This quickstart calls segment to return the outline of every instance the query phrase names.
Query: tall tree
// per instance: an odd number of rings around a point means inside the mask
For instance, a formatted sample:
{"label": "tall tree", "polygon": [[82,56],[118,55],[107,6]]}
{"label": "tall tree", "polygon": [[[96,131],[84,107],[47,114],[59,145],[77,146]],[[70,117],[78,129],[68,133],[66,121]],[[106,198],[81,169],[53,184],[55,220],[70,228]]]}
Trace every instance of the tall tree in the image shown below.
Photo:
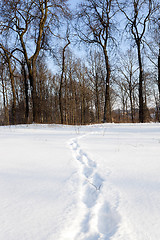
{"label": "tall tree", "polygon": [[70,42],[69,38],[67,36],[67,41],[65,45],[62,50],[62,65],[60,82],[59,91],[59,106],[60,110],[61,124],[65,123],[64,122],[63,117],[63,108],[62,93],[63,81],[65,70],[65,52],[67,47],[69,46]]}
{"label": "tall tree", "polygon": [[15,68],[13,68],[12,61],[11,57],[7,50],[4,48],[2,44],[0,44],[0,47],[3,51],[3,56],[5,60],[6,64],[7,62],[9,74],[11,83],[12,95],[12,114],[13,118],[12,123],[15,124],[16,124],[16,92],[15,87],[14,72]]}
{"label": "tall tree", "polygon": [[158,82],[159,96],[159,102],[160,100],[160,16],[158,20],[159,24],[158,28],[159,34],[158,33],[159,39],[159,43],[158,41],[159,47],[158,60]]}
{"label": "tall tree", "polygon": [[0,55],[0,76],[2,91],[1,90],[2,94],[3,104],[4,114],[3,123],[7,125],[9,124],[9,115],[8,100],[7,88],[6,83],[7,76],[6,75],[6,66],[4,57],[1,56],[1,53]]}
{"label": "tall tree", "polygon": [[[150,30],[146,40],[147,46],[146,51],[145,53],[149,60],[150,60],[152,71],[152,79],[155,79],[154,83],[156,83],[156,89],[158,86],[158,93],[156,93],[157,91],[152,85],[153,94],[156,101],[157,114],[159,115],[160,114],[160,113],[158,110],[158,102],[160,102],[160,4],[158,0],[156,0],[152,3],[154,3],[154,13],[152,17],[150,22],[149,29]],[[158,115],[158,120],[159,118],[159,116]]]}
{"label": "tall tree", "polygon": [[[115,83],[118,84],[119,88],[121,89],[121,93],[125,92],[124,97],[127,93],[127,95],[129,99],[131,115],[131,119],[133,123],[135,120],[134,112],[135,110],[135,103],[134,98],[135,94],[135,90],[137,87],[138,83],[137,70],[138,70],[137,63],[135,56],[134,52],[132,50],[128,50],[125,54],[121,54],[119,63],[118,63],[116,67],[118,72],[117,71],[117,75],[119,76],[115,77]],[[122,98],[123,99],[124,99],[123,95]]]}
{"label": "tall tree", "polygon": [[143,122],[145,121],[144,112],[144,108],[143,89],[143,74],[142,53],[142,48],[144,37],[146,30],[147,24],[149,20],[152,13],[153,8],[152,7],[152,0],[133,0],[126,2],[120,0],[116,0],[121,11],[125,16],[127,20],[127,25],[125,26],[129,27],[129,29],[132,35],[136,45],[137,51],[138,60],[139,68],[139,122]]}
{"label": "tall tree", "polygon": [[78,35],[81,40],[86,43],[92,44],[96,44],[102,48],[105,64],[106,69],[105,90],[104,116],[103,119],[104,122],[111,122],[112,120],[111,115],[110,84],[111,68],[109,60],[109,54],[110,48],[113,43],[115,39],[113,37],[113,31],[115,30],[115,26],[114,24],[115,20],[115,16],[117,12],[117,9],[115,9],[115,1],[113,0],[86,0],[85,2],[80,5],[79,11],[77,15],[77,19],[78,19],[76,27]]}
{"label": "tall tree", "polygon": [[102,121],[103,117],[102,118],[103,111],[102,106],[104,105],[102,104],[104,101],[104,93],[105,81],[104,81],[106,73],[105,66],[103,58],[103,56],[101,53],[101,51],[95,50],[93,51],[91,50],[87,59],[90,67],[90,72],[89,70],[88,74],[91,84],[93,94],[93,98],[95,107],[96,121],[98,123]]}
{"label": "tall tree", "polygon": [[63,16],[67,11],[67,7],[65,3],[67,0],[62,1],[60,0],[24,0],[23,1],[19,0],[14,1],[10,0],[2,0],[1,3],[1,12],[0,10],[1,18],[0,29],[4,36],[5,34],[12,36],[12,42],[14,38],[18,43],[14,48],[14,52],[20,52],[23,56],[25,60],[27,67],[30,82],[32,99],[33,117],[33,121],[36,122],[38,121],[37,95],[36,90],[36,62],[41,50],[45,45],[46,36],[56,31],[60,21],[60,15]]}

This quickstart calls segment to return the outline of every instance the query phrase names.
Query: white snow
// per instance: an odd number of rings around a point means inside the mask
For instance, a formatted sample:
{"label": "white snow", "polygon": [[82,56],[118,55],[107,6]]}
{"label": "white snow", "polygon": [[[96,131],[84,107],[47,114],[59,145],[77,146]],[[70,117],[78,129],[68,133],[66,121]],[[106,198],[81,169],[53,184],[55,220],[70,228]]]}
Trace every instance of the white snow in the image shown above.
{"label": "white snow", "polygon": [[160,124],[104,124],[84,126],[40,125],[24,125],[4,127],[0,127],[0,240],[158,240],[160,235]]}

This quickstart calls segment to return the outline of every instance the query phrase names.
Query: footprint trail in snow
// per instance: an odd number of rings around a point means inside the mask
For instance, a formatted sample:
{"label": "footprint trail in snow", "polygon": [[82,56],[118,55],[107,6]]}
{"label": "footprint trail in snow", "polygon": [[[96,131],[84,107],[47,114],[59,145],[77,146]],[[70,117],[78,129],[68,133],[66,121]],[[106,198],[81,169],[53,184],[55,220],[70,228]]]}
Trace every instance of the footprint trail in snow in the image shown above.
{"label": "footprint trail in snow", "polygon": [[89,158],[85,152],[83,151],[78,143],[78,139],[72,139],[70,143],[72,153],[75,159],[79,161],[80,167],[80,171],[82,182],[81,192],[80,196],[83,206],[84,210],[84,215],[81,222],[79,223],[80,225],[79,231],[74,239],[75,240],[108,240],[116,233],[120,219],[119,215],[116,210],[111,208],[110,204],[104,199],[102,191],[104,180],[97,171],[97,166],[95,162]]}

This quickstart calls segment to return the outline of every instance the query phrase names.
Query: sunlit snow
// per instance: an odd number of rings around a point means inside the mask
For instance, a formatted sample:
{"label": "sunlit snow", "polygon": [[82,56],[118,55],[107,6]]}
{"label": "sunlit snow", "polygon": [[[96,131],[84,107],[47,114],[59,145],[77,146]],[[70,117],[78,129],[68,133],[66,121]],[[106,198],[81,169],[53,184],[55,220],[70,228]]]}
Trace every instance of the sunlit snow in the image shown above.
{"label": "sunlit snow", "polygon": [[0,127],[0,240],[158,240],[160,235],[160,124],[149,123],[151,124],[104,124],[84,126],[40,125],[28,125]]}

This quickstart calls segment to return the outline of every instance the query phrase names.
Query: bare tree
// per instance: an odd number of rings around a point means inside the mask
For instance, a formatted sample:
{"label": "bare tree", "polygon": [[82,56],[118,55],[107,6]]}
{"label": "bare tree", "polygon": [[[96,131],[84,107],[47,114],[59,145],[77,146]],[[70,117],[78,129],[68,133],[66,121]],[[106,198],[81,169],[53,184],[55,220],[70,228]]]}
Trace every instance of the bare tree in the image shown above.
{"label": "bare tree", "polygon": [[125,26],[130,28],[129,29],[132,35],[135,42],[137,48],[137,52],[139,68],[139,122],[144,122],[144,109],[143,88],[143,72],[142,57],[141,53],[144,37],[146,30],[147,24],[153,11],[152,0],[132,0],[127,2],[121,1],[116,0],[120,10],[125,16],[127,20],[127,25]]}
{"label": "bare tree", "polygon": [[36,85],[36,62],[42,48],[44,48],[46,35],[54,32],[51,31],[57,29],[59,22],[59,15],[64,15],[67,11],[66,1],[57,0],[38,0],[40,1],[32,0],[17,1],[7,0],[9,1],[1,0],[1,17],[0,30],[3,34],[3,36],[8,35],[12,36],[12,38],[18,42],[14,48],[14,52],[20,52],[24,57],[28,72],[29,76],[32,97],[33,117],[33,121],[37,122],[38,120],[37,100]]}
{"label": "bare tree", "polygon": [[65,53],[66,49],[70,44],[70,42],[68,34],[67,35],[67,41],[65,45],[62,50],[62,65],[60,82],[59,91],[59,106],[60,110],[61,124],[63,124],[64,123],[63,118],[63,107],[62,94],[62,90],[64,77],[65,69]]}
{"label": "bare tree", "polygon": [[159,17],[158,21],[159,19],[158,23],[159,21],[158,31],[159,29],[159,35],[158,33],[159,37],[159,42],[158,43],[159,47],[158,60],[158,82],[159,96],[159,100],[160,98],[160,17]]}
{"label": "bare tree", "polygon": [[103,106],[104,99],[104,95],[105,81],[104,81],[106,73],[105,65],[103,59],[103,57],[101,53],[102,52],[97,49],[94,49],[94,51],[91,50],[87,59],[90,69],[88,73],[88,77],[89,77],[91,83],[90,84],[93,93],[94,107],[95,105],[96,122],[101,122],[103,118],[102,116],[103,112],[102,106]]}
{"label": "bare tree", "polygon": [[[133,51],[132,50],[128,50],[125,54],[121,54],[119,63],[117,66],[118,73],[116,74],[120,75],[116,77],[115,81],[119,86],[122,92],[124,91],[127,95],[129,100],[131,113],[131,119],[133,123],[135,120],[134,111],[135,113],[135,103],[134,101],[135,91],[137,87],[138,83],[137,74],[136,74],[138,69],[137,64],[137,63],[135,60],[135,55]],[[123,102],[125,102],[124,100]]]}
{"label": "bare tree", "polygon": [[4,114],[4,118],[3,123],[8,125],[9,123],[9,114],[8,99],[7,89],[6,82],[7,77],[6,74],[6,67],[5,60],[1,55],[0,57],[0,77],[2,90],[1,93],[2,91],[3,104]]}
{"label": "bare tree", "polygon": [[109,61],[109,52],[112,45],[114,41],[113,35],[113,31],[115,30],[114,20],[115,22],[115,16],[117,12],[117,9],[115,9],[115,1],[113,0],[86,0],[85,2],[80,5],[80,9],[77,16],[78,20],[76,29],[79,37],[83,42],[90,44],[96,44],[101,47],[101,48],[103,52],[106,70],[105,89],[104,117],[103,118],[104,122],[110,122],[112,121],[111,114],[110,91],[110,81],[111,69]]}
{"label": "bare tree", "polygon": [[13,67],[11,57],[7,50],[4,48],[2,44],[0,44],[0,47],[3,51],[3,56],[8,66],[8,69],[10,77],[12,92],[12,113],[13,119],[12,123],[15,124],[16,124],[16,94],[15,85],[14,74],[15,68]]}
{"label": "bare tree", "polygon": [[160,97],[160,12],[159,14],[160,8],[160,3],[156,0],[154,2],[154,10],[155,10],[150,22],[150,26],[149,24],[150,30],[148,36],[146,40],[147,46],[145,54],[146,54],[152,65],[152,72],[157,75],[157,83],[159,95],[159,99]]}

